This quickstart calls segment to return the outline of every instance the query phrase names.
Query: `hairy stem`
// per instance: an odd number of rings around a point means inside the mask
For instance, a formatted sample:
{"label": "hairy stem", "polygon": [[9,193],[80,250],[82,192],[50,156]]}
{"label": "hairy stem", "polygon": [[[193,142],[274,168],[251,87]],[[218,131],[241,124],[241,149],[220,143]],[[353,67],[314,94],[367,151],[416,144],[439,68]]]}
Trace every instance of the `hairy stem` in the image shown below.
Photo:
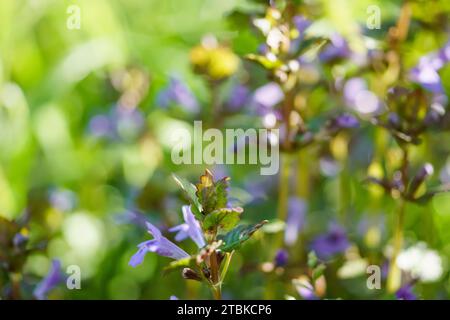
{"label": "hairy stem", "polygon": [[219,276],[219,266],[218,264],[216,251],[213,251],[210,256],[210,265],[211,275],[212,289],[214,297],[214,299],[219,300],[221,299],[221,284]]}

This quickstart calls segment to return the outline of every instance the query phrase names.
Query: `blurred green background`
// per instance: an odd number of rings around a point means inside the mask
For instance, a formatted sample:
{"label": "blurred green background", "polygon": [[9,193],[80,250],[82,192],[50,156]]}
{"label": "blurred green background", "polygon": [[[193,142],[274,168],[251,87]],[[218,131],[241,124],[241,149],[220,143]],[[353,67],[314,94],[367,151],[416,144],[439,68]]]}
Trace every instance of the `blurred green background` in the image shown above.
{"label": "blurred green background", "polygon": [[[127,264],[138,243],[148,238],[145,229],[128,221],[126,213],[135,208],[151,221],[161,221],[167,226],[179,224],[183,200],[171,177],[172,171],[195,181],[206,166],[175,166],[170,159],[171,144],[166,139],[176,125],[192,126],[192,115],[167,110],[158,105],[158,94],[167,84],[170,76],[175,75],[184,81],[207,110],[210,96],[207,83],[192,71],[189,60],[190,50],[201,42],[205,35],[211,34],[230,47],[240,57],[257,51],[261,39],[251,24],[251,18],[264,14],[264,1],[236,0],[107,0],[1,0],[0,5],[0,216],[9,220],[17,219],[27,211],[30,215],[29,234],[31,243],[46,243],[45,249],[35,251],[27,256],[23,271],[34,283],[48,272],[52,258],[60,259],[64,267],[75,264],[82,268],[82,289],[69,291],[63,285],[52,292],[51,298],[82,299],[168,299],[172,294],[184,298],[209,298],[208,289],[196,283],[184,281],[177,272],[162,276],[162,269],[168,260],[149,253],[143,265],[133,269]],[[362,125],[350,151],[355,160],[349,172],[347,187],[351,197],[352,211],[346,223],[349,236],[362,255],[379,257],[390,237],[393,201],[361,183],[373,162],[366,158],[385,137],[370,126]],[[272,239],[270,234],[260,233],[236,255],[224,289],[224,296],[232,298],[280,298],[297,293],[288,278],[302,273],[302,267],[282,276],[263,274],[260,265],[273,259],[272,253],[264,249]],[[381,40],[398,18],[401,1],[346,0],[326,1],[305,1],[305,12],[329,33],[337,31],[344,35],[356,50],[362,46],[361,27],[365,25],[368,5],[380,5],[382,29],[372,31],[371,38]],[[405,232],[409,243],[424,241],[444,258],[444,272],[440,280],[420,287],[421,296],[425,298],[449,298],[450,286],[446,262],[450,255],[450,195],[439,195],[427,207],[409,206]],[[319,158],[307,154],[309,172],[316,172],[308,200],[307,228],[302,237],[306,241],[326,229],[328,222],[335,219],[339,205],[339,179],[321,174]],[[418,1],[414,10],[415,23],[405,49],[405,65],[412,68],[422,55],[438,49],[449,35],[435,32],[436,16],[449,17],[450,1]],[[247,221],[275,218],[277,203],[276,177],[258,177],[258,168],[237,166],[211,169],[227,171],[237,196],[242,198],[254,196],[248,183],[258,182],[269,187],[263,200],[249,203],[244,214]],[[431,133],[413,155],[413,163],[432,162],[435,167],[434,183],[439,183],[439,173],[449,169],[450,138],[448,133]],[[92,132],[92,119],[100,114],[115,117],[114,108],[119,101],[130,104],[139,113],[134,120],[118,121],[117,135],[104,139]],[[377,293],[365,288],[365,271],[349,279],[338,279],[334,271],[328,280],[329,296],[349,298],[377,298]],[[341,103],[322,87],[310,88],[308,106],[317,110],[327,110]],[[241,60],[240,76],[254,89],[268,81],[263,71]],[[367,233],[358,233],[358,223],[368,217],[381,220],[377,230],[379,237],[374,246],[367,245]],[[225,125],[239,127],[258,123],[254,116],[243,113],[227,118]],[[80,7],[81,29],[68,29],[67,23],[72,14],[66,11],[72,4]],[[387,155],[395,160],[398,149],[393,142],[381,142]],[[446,90],[450,93],[450,70],[447,66],[441,74]],[[346,257],[329,268],[339,268]]]}

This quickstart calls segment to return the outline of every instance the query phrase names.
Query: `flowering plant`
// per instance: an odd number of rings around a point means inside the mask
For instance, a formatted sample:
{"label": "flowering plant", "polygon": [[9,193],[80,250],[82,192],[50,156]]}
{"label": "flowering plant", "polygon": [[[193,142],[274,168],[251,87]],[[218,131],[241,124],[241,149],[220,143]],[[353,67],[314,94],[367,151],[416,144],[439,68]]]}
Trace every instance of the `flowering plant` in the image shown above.
{"label": "flowering plant", "polygon": [[185,279],[205,282],[211,289],[215,299],[221,299],[221,287],[227,273],[234,251],[240,247],[242,243],[246,241],[260,228],[268,221],[247,225],[239,224],[243,208],[229,206],[227,190],[229,186],[229,177],[215,181],[211,172],[207,169],[204,175],[200,176],[200,181],[195,186],[182,178],[174,175],[174,179],[185,192],[191,204],[182,207],[184,223],[169,229],[170,232],[176,232],[175,241],[181,241],[189,237],[199,247],[197,252],[190,254],[162,235],[161,231],[151,223],[147,222],[148,231],[154,239],[139,243],[137,252],[131,259],[129,264],[134,267],[141,264],[147,252],[154,252],[160,255],[174,259],[165,270],[169,271],[175,269],[182,268],[182,275]]}

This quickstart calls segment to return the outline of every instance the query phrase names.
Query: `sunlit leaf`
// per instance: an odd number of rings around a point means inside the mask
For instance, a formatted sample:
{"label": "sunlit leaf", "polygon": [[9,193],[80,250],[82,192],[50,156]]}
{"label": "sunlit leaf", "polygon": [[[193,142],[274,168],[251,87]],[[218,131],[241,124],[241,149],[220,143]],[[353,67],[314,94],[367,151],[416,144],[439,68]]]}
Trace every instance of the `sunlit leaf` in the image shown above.
{"label": "sunlit leaf", "polygon": [[236,227],[232,230],[226,234],[218,237],[218,239],[223,241],[223,243],[219,250],[230,252],[240,247],[241,244],[246,241],[258,230],[265,224],[267,223],[267,219],[257,224],[249,225],[240,225]]}
{"label": "sunlit leaf", "polygon": [[203,228],[206,230],[216,229],[220,229],[224,231],[228,231],[235,227],[239,222],[241,213],[243,212],[243,209],[239,207],[235,208],[224,208],[216,210],[205,217],[203,224]]}
{"label": "sunlit leaf", "polygon": [[227,206],[228,198],[227,191],[229,178],[227,177],[215,182],[213,177],[210,171],[206,170],[204,175],[200,176],[200,182],[196,186],[197,191],[196,195],[203,209],[203,214],[207,215],[216,210],[228,207]]}
{"label": "sunlit leaf", "polygon": [[204,218],[202,214],[202,206],[196,194],[197,190],[195,186],[188,181],[184,179],[173,174],[174,179],[180,187],[184,190],[188,197],[191,204],[191,209],[196,218],[201,221]]}

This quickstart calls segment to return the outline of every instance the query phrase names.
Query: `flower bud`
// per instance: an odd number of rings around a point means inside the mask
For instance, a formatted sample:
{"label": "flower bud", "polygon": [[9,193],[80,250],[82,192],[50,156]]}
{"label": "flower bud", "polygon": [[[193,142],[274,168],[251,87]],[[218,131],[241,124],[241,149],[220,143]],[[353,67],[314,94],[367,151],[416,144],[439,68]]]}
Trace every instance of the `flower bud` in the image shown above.
{"label": "flower bud", "polygon": [[408,191],[409,196],[413,197],[417,191],[426,179],[433,174],[434,170],[433,166],[429,163],[427,163],[422,167],[413,179],[410,184],[409,189],[409,193]]}
{"label": "flower bud", "polygon": [[201,277],[193,270],[189,268],[184,268],[182,271],[182,275],[184,279],[191,280],[202,281]]}

